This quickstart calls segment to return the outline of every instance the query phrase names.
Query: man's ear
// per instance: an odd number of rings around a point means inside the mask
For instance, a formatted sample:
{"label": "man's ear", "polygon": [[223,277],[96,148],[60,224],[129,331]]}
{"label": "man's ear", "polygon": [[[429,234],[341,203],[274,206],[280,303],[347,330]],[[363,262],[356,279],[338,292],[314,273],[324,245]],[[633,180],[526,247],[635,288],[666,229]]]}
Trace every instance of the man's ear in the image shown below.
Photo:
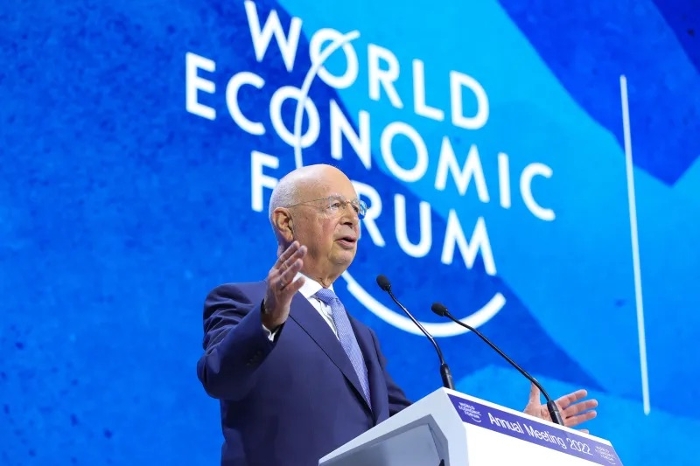
{"label": "man's ear", "polygon": [[278,234],[284,238],[288,243],[292,242],[294,237],[293,226],[293,220],[288,210],[280,207],[274,210],[272,218],[273,223]]}

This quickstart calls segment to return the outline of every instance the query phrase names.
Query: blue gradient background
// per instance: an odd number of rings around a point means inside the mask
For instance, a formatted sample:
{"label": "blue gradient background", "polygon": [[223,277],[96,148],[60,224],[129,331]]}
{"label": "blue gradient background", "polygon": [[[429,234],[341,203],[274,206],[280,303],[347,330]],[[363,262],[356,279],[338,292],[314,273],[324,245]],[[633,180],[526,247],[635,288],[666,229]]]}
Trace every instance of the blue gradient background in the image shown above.
{"label": "blue gradient background", "polygon": [[[353,87],[337,91],[316,81],[310,91],[322,117],[321,138],[304,153],[304,163],[331,162],[327,122],[331,98],[352,118],[368,109],[372,123],[372,170],[365,169],[347,144],[338,165],[353,178],[376,187],[385,204],[377,223],[387,244],[378,249],[365,234],[351,274],[379,300],[393,308],[373,283],[377,272],[390,276],[402,301],[425,321],[434,321],[429,304],[439,299],[461,316],[479,309],[496,291],[504,294],[508,304],[482,329],[557,395],[585,386],[601,403],[598,418],[587,427],[612,441],[625,465],[700,464],[690,445],[700,424],[700,361],[697,356],[700,291],[695,285],[700,255],[695,243],[700,236],[700,12],[694,0],[563,3],[550,1],[446,2],[439,9],[396,2],[334,2],[332,6],[305,0],[257,1],[262,19],[274,7],[287,27],[292,15],[304,20],[295,69],[287,73],[276,45],[269,48],[262,63],[256,61],[242,2],[68,0],[59,4],[11,0],[0,5],[0,148],[0,289],[4,296],[0,338],[0,465],[217,464],[221,440],[217,403],[205,396],[195,376],[195,363],[201,352],[201,307],[206,292],[221,282],[263,278],[274,258],[274,242],[265,214],[251,211],[250,152],[256,149],[280,157],[280,169],[265,172],[278,177],[295,166],[291,149],[272,132],[268,111],[271,94],[282,85],[300,85],[309,66],[308,40],[319,27],[361,31],[354,45],[360,59],[360,76]],[[462,391],[518,409],[525,405],[529,386],[472,335],[440,339]],[[487,126],[470,132],[413,115],[410,62],[415,57],[425,61],[428,102],[449,112],[448,72],[453,69],[476,77],[488,93],[491,110]],[[440,386],[435,356],[426,340],[395,329],[361,306],[339,283],[339,293],[348,307],[379,334],[393,374],[414,400]],[[643,414],[619,83],[621,73],[628,77],[652,413]],[[402,184],[389,172],[378,149],[381,129],[399,119],[419,130],[431,154],[427,177],[414,184]],[[461,162],[473,142],[479,148],[492,202],[479,204],[473,187],[460,199],[451,181],[443,193],[433,187],[441,136],[448,135]],[[456,210],[468,237],[478,216],[484,216],[499,273],[487,276],[480,261],[467,271],[458,253],[450,267],[439,262],[448,209]],[[403,111],[367,98],[366,59],[368,42],[392,50],[403,70],[396,87],[404,102]],[[418,238],[418,201],[432,204],[433,247],[427,256],[416,260],[405,255],[395,239],[393,197],[397,192],[407,197],[409,238]],[[216,91],[198,98],[218,112],[213,122],[185,110],[185,54],[189,51],[214,60]],[[265,124],[269,135],[257,138],[238,129],[228,114],[224,93],[229,78],[238,71],[254,71],[267,81],[263,90],[242,93],[242,110]],[[534,219],[517,194],[517,174],[531,162],[547,163],[555,174],[534,184],[535,198],[558,214],[553,223]],[[508,211],[498,206],[496,154],[502,150],[511,157],[513,205]],[[400,161],[408,167],[413,159],[409,149]]]}

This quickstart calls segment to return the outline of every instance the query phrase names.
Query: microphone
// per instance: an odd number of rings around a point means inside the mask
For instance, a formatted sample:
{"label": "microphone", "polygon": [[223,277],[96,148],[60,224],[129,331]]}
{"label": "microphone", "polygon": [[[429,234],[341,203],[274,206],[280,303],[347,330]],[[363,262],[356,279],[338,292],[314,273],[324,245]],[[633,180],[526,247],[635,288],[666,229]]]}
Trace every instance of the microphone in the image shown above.
{"label": "microphone", "polygon": [[439,316],[446,317],[454,322],[471,331],[478,336],[516,369],[539,389],[547,401],[547,407],[552,421],[563,426],[565,425],[560,413],[556,404],[537,380],[528,373],[515,362],[478,330],[460,321],[451,314],[443,304],[436,302],[431,307],[432,311]]}
{"label": "microphone", "polygon": [[440,362],[440,371],[444,387],[454,390],[454,385],[450,369],[445,361],[440,347],[430,333],[424,328],[420,322],[416,320],[412,314],[400,303],[391,290],[391,284],[388,278],[383,275],[377,275],[376,282],[383,291],[387,292],[392,299],[411,320],[422,332],[430,340],[436,351]]}

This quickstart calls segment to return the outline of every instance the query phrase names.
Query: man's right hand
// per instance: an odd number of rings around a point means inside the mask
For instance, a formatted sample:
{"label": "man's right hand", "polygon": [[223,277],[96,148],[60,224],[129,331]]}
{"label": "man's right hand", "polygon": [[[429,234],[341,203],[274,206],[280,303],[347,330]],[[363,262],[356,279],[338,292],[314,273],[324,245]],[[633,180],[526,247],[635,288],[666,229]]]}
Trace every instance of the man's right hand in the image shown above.
{"label": "man's right hand", "polygon": [[262,323],[269,330],[273,332],[287,320],[290,310],[291,301],[294,295],[304,283],[304,278],[294,279],[303,266],[303,259],[307,253],[307,248],[294,241],[279,257],[275,264],[269,272],[267,278],[267,289],[263,304],[264,311],[262,315]]}

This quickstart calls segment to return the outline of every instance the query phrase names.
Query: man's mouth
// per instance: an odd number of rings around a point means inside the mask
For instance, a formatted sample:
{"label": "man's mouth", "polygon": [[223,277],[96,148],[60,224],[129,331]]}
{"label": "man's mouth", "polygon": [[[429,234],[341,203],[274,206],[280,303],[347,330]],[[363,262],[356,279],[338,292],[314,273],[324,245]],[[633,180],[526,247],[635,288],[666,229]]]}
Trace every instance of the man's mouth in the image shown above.
{"label": "man's mouth", "polygon": [[349,236],[344,236],[337,239],[336,242],[340,243],[343,246],[350,247],[354,247],[357,241],[357,237],[348,235]]}

